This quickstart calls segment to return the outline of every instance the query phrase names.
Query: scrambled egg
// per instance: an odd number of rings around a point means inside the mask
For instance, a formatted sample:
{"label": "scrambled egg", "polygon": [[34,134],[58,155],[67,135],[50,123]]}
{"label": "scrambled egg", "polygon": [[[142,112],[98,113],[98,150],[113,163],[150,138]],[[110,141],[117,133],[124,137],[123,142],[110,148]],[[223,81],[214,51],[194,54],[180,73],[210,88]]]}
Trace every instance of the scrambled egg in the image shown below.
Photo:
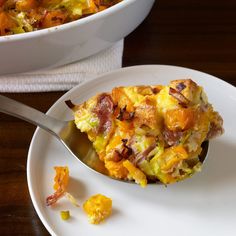
{"label": "scrambled egg", "polygon": [[207,97],[203,89],[190,79],[171,81],[168,86],[156,85],[158,86],[140,86],[116,87],[109,93],[98,94],[82,104],[73,107],[75,122],[77,126],[82,132],[86,132],[96,151],[100,159],[103,161],[111,176],[119,179],[134,180],[144,187],[148,181],[160,181],[165,184],[177,182],[190,176],[201,169],[201,163],[199,159],[199,155],[202,150],[202,143],[223,133],[223,121],[220,115],[214,111],[212,105],[208,102]]}

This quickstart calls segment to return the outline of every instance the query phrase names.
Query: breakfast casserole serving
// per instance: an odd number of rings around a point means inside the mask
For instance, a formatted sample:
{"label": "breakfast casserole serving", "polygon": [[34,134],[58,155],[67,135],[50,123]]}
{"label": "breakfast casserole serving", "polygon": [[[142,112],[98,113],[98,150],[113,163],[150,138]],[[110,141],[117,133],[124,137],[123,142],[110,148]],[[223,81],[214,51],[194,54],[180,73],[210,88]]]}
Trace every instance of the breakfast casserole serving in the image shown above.
{"label": "breakfast casserole serving", "polygon": [[207,97],[203,89],[190,79],[178,80],[171,81],[169,85],[116,87],[109,93],[101,93],[89,99],[85,102],[79,105],[75,105],[71,107],[74,113],[74,117],[77,128],[82,132],[86,133],[99,157],[103,162],[111,177],[118,179],[128,180],[132,180],[144,187],[150,181],[159,181],[165,184],[173,183],[189,177],[193,174],[201,169],[201,163],[199,156],[202,151],[202,145],[204,141],[211,139],[223,133],[223,121],[220,115],[214,110],[212,105],[208,102]]}

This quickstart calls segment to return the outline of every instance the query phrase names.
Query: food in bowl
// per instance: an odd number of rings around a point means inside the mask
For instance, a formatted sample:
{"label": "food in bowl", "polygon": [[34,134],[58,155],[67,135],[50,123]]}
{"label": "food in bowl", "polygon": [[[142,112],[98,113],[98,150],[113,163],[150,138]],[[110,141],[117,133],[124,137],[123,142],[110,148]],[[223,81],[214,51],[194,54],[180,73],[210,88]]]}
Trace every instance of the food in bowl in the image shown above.
{"label": "food in bowl", "polygon": [[190,79],[171,81],[168,86],[159,85],[149,86],[139,86],[117,87],[113,89],[110,93],[101,93],[89,99],[85,102],[81,104],[70,106],[73,110],[75,123],[79,130],[86,133],[99,157],[103,162],[111,177],[124,180],[132,180],[144,187],[150,181],[159,181],[165,184],[175,183],[188,177],[201,170],[201,163],[199,155],[202,153],[202,145],[204,141],[211,139],[223,133],[223,120],[218,112],[214,111],[213,106],[209,103],[203,88]]}
{"label": "food in bowl", "polygon": [[0,0],[0,36],[9,35],[28,32],[60,25],[79,19],[106,9],[122,1],[123,0]]}
{"label": "food in bowl", "polygon": [[150,11],[155,1],[156,0],[147,0],[143,1],[137,0],[125,0],[105,10],[84,18],[71,22],[50,28],[35,31],[26,33],[2,36],[0,38],[0,53],[5,56],[0,58],[0,75],[19,73],[42,69],[59,67],[88,57],[97,53],[113,45],[125,37],[135,29],[146,17]]}

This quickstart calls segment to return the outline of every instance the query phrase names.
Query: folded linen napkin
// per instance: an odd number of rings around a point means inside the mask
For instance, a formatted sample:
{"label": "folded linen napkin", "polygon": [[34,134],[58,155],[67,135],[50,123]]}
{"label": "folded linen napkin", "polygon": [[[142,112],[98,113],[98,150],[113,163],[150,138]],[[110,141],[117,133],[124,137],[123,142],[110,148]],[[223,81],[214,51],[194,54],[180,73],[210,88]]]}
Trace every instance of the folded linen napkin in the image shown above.
{"label": "folded linen napkin", "polygon": [[0,76],[0,92],[35,92],[58,91],[68,90],[81,82],[88,80],[97,76],[100,74],[116,69],[121,68],[122,64],[123,46],[123,39],[109,48],[104,50],[99,53],[88,58],[74,63],[57,68],[48,70],[43,70],[19,74],[7,75]]}

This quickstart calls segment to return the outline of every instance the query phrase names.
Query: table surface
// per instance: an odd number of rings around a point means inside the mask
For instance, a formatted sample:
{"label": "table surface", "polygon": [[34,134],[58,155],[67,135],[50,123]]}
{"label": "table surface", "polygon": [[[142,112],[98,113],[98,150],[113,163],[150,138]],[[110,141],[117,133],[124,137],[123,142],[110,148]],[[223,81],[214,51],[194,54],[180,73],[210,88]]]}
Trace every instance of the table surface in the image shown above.
{"label": "table surface", "polygon": [[[190,0],[167,1],[163,0],[158,0],[155,4],[150,14],[144,22],[132,33],[125,40],[123,66],[128,66],[146,64],[163,64],[183,66],[206,72],[214,75],[236,86],[236,0],[230,0],[225,1],[219,0],[206,0],[202,1]],[[34,126],[13,117],[0,113],[0,228],[0,235],[49,235],[45,228],[39,219],[33,207],[29,194],[27,185],[26,170],[27,154],[31,139],[35,130]],[[27,93],[13,94],[7,93],[5,95],[36,108],[45,113],[55,101],[65,93],[63,92],[51,92],[49,93]]]}

